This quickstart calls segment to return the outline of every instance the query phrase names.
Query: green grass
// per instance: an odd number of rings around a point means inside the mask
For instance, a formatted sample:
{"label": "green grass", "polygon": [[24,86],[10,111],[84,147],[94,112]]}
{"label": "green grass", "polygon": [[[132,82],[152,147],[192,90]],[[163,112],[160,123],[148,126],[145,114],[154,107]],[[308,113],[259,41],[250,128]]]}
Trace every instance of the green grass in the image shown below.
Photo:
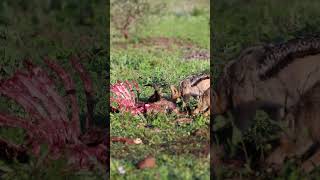
{"label": "green grass", "polygon": [[[143,118],[138,118],[131,115],[116,114],[112,114],[110,122],[110,130],[111,136],[115,136],[137,138],[141,138],[144,143],[143,145],[133,145],[111,144],[111,177],[117,178],[140,179],[145,179],[157,177],[164,179],[172,178],[185,179],[191,179],[196,178],[205,179],[209,179],[209,159],[206,157],[199,157],[197,152],[203,150],[203,145],[209,142],[209,135],[202,137],[194,137],[190,134],[198,129],[204,129],[208,132],[209,118],[198,117],[189,125],[178,126],[175,122],[176,117],[173,115],[160,115]],[[132,50],[130,51],[120,51],[115,53],[111,53],[111,82],[115,82],[118,80],[136,80],[142,89],[141,99],[145,99],[154,93],[151,88],[143,87],[143,84],[159,82],[177,85],[179,81],[188,75],[209,70],[209,62],[184,62],[175,55],[171,55],[166,51],[159,57],[149,53],[143,53],[138,50]],[[155,169],[143,171],[136,169],[135,164],[145,156],[152,154],[157,158],[157,166]],[[127,171],[125,176],[119,175],[117,168],[122,165]],[[170,95],[167,87],[166,89],[167,95]],[[160,132],[154,130],[159,128]]]}
{"label": "green grass", "polygon": [[[205,147],[209,141],[209,118],[198,116],[194,118],[192,123],[178,125],[175,121],[178,115],[172,114],[165,114],[147,115],[146,117],[134,116],[129,114],[116,113],[111,114],[110,127],[110,136],[115,136],[135,138],[140,138],[144,144],[136,145],[128,145],[120,143],[111,143],[111,169],[110,174],[112,179],[209,179],[210,175],[209,157],[205,153]],[[126,50],[115,45],[119,39],[115,38],[111,40],[111,59],[110,70],[111,84],[117,81],[132,80],[136,80],[141,88],[141,93],[140,97],[142,100],[147,98],[153,94],[153,88],[142,86],[149,83],[163,83],[177,86],[182,79],[190,75],[205,72],[209,72],[209,61],[194,60],[190,61],[183,60],[183,45],[171,44],[173,49],[167,48],[159,48],[154,45],[144,45],[140,40],[144,38],[153,38],[157,37],[181,40],[184,43],[191,43],[194,47],[209,48],[209,13],[205,9],[201,9],[207,13],[200,13],[196,16],[192,16],[190,12],[186,12],[181,15],[176,13],[172,8],[158,16],[153,16],[140,27],[138,31],[132,31],[132,39],[127,42],[128,46]],[[156,159],[156,167],[151,169],[141,170],[137,169],[136,164],[148,155],[153,155]],[[170,92],[168,86],[163,89],[168,97]],[[124,168],[125,174],[120,174],[119,168]],[[197,131],[203,132],[195,135]],[[135,45],[140,46],[135,49]]]}
{"label": "green grass", "polygon": [[[208,119],[198,117],[192,124],[179,126],[174,122],[174,117],[167,115],[158,115],[142,119],[133,117],[130,115],[117,114],[112,116],[111,121],[111,136],[116,136],[136,138],[141,138],[144,144],[138,145],[126,145],[117,143],[113,143],[111,147],[111,178],[142,179],[148,179],[158,177],[161,179],[169,179],[173,178],[184,179],[192,179],[196,178],[205,179],[209,179],[209,158],[200,153],[203,151],[203,144],[207,143],[209,136],[208,134],[201,136],[191,136],[191,133],[198,129],[204,129],[204,131],[209,132],[207,123],[209,123]],[[138,170],[135,165],[147,155],[152,155],[156,157],[157,164],[156,168],[148,170]],[[119,174],[118,169],[121,165],[125,169],[126,173],[123,175]]]}
{"label": "green grass", "polygon": [[[221,1],[215,1],[212,11],[214,15],[212,22],[213,53],[214,62],[212,67],[213,77],[218,77],[224,64],[236,57],[244,48],[258,44],[265,43],[275,43],[285,41],[297,37],[315,34],[319,34],[320,30],[319,26],[320,18],[319,14],[320,2],[315,0],[300,1],[298,0],[285,0],[281,1],[271,0],[250,1],[242,0]],[[286,163],[279,174],[275,175],[270,173],[262,172],[250,171],[246,168],[237,169],[233,168],[227,168],[218,174],[220,179],[224,179],[228,177],[248,179],[248,178],[275,179],[311,179],[319,177],[319,171],[317,170],[310,174],[304,174],[298,170],[298,166],[293,163]],[[228,148],[235,149],[242,149],[241,145],[231,141]],[[259,136],[256,135],[250,140],[259,142]],[[253,154],[249,154],[249,160],[257,157]],[[263,142],[260,147],[256,147],[257,149],[268,145]],[[212,121],[216,122],[216,118]],[[255,174],[259,174],[258,178]],[[259,133],[265,133],[260,131]],[[268,134],[271,136],[274,134]]]}
{"label": "green grass", "polygon": [[155,17],[151,18],[149,26],[142,28],[142,32],[140,37],[171,37],[185,40],[189,40],[193,42],[197,45],[203,48],[209,49],[210,44],[209,40],[210,35],[209,24],[208,25],[209,19],[208,11],[207,14],[203,15],[196,16],[184,15],[170,15],[159,18],[160,17]]}

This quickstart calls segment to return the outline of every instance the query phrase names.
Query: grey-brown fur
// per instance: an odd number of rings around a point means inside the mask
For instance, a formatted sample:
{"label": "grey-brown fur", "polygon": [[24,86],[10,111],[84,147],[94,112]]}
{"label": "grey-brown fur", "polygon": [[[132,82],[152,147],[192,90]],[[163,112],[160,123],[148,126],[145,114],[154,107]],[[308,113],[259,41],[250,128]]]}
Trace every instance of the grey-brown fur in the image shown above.
{"label": "grey-brown fur", "polygon": [[[282,134],[281,142],[280,146],[268,157],[267,162],[269,164],[274,164],[281,165],[284,161],[285,157],[296,156],[301,156],[311,147],[316,147],[316,145],[320,143],[320,91],[320,81],[312,88],[305,93],[300,99],[299,103],[290,109],[285,119],[288,125],[288,131]],[[313,154],[302,164],[302,168],[307,172],[313,170],[313,164],[318,167],[320,164],[320,151],[318,147],[318,150]]]}
{"label": "grey-brown fur", "polygon": [[190,97],[190,96],[198,98],[210,87],[210,76],[206,74],[198,74],[200,75],[195,75],[187,77],[187,78],[180,82],[179,90],[184,100],[188,100]]}
{"label": "grey-brown fur", "polygon": [[312,138],[315,142],[320,143],[320,89],[320,82],[318,82],[314,87],[304,94],[298,104],[292,108],[287,115],[290,127],[291,128],[298,132],[303,128],[307,128],[310,132],[309,132]]}
{"label": "grey-brown fur", "polygon": [[[244,50],[237,59],[234,60],[227,64],[222,74],[213,88],[214,91],[212,99],[213,102],[212,109],[213,114],[220,114],[224,113],[228,110],[232,110],[235,118],[235,124],[241,129],[246,129],[250,124],[256,110],[259,109],[265,110],[273,119],[281,119],[286,111],[298,102],[302,94],[303,94],[317,83],[320,79],[320,54],[306,54],[302,57],[296,57],[288,64],[280,68],[278,72],[271,77],[264,79],[260,78],[259,73],[263,72],[267,69],[270,69],[275,62],[279,62],[281,56],[275,56],[276,50],[271,51],[263,45],[249,48]],[[264,61],[271,61],[268,63],[264,63],[267,68],[265,69],[260,69],[264,58],[270,56],[276,59],[268,58]],[[291,46],[292,43],[288,43],[288,47],[281,49],[284,51]],[[270,51],[275,53],[273,55],[269,55]],[[279,52],[280,55],[281,48]],[[297,49],[291,51],[296,51]]]}

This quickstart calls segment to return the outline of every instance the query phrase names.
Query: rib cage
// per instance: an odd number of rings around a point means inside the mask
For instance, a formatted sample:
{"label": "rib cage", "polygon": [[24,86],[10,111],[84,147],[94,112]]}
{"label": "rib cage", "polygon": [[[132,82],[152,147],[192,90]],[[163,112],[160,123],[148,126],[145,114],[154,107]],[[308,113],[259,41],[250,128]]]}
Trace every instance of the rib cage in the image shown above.
{"label": "rib cage", "polygon": [[[21,118],[8,114],[4,112],[0,112],[0,127],[11,127],[24,129],[26,133],[23,143],[19,145],[4,139],[0,139],[0,154],[0,158],[12,159],[11,156],[21,157],[25,162],[32,155],[39,157],[42,144],[48,144],[48,153],[43,160],[55,159],[66,156],[66,160],[71,169],[89,169],[96,166],[96,162],[104,164],[108,161],[107,151],[109,151],[109,136],[105,133],[105,129],[94,127],[92,122],[88,122],[93,115],[94,99],[95,95],[91,78],[89,74],[80,63],[80,59],[76,56],[71,56],[70,61],[76,71],[80,74],[80,78],[83,83],[87,101],[87,121],[89,125],[83,128],[81,133],[79,105],[76,95],[76,86],[71,76],[67,71],[54,61],[44,57],[44,61],[52,71],[56,73],[63,83],[69,101],[65,101],[64,97],[58,93],[57,88],[53,80],[46,71],[39,66],[34,65],[28,60],[24,62],[25,68],[18,70],[11,78],[0,80],[0,95],[8,98],[17,102],[17,104],[21,105],[29,116],[26,118]],[[67,108],[71,105],[71,117],[69,117]],[[92,158],[97,160],[94,164]]]}

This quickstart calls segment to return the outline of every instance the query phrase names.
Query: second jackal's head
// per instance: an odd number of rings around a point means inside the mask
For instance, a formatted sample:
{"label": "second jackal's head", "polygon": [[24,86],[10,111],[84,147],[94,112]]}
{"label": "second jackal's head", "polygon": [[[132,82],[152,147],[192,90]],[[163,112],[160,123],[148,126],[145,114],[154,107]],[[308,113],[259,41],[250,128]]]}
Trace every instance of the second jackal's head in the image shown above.
{"label": "second jackal's head", "polygon": [[180,92],[175,86],[171,85],[170,87],[171,91],[171,98],[174,102],[175,101],[179,98],[181,97],[181,93]]}

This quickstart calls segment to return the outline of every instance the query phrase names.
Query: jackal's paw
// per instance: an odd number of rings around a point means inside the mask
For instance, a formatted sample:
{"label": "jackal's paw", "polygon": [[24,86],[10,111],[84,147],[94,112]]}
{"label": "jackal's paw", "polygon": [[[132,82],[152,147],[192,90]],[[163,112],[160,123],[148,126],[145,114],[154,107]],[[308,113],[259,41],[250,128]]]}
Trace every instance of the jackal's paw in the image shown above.
{"label": "jackal's paw", "polygon": [[320,164],[319,160],[316,159],[310,160],[311,159],[307,160],[304,162],[303,163],[301,166],[301,168],[305,173],[309,173],[314,170],[314,169],[320,165]]}
{"label": "jackal's paw", "polygon": [[277,149],[271,153],[266,160],[267,167],[268,166],[277,167],[282,165],[285,159],[286,155],[281,149]]}

